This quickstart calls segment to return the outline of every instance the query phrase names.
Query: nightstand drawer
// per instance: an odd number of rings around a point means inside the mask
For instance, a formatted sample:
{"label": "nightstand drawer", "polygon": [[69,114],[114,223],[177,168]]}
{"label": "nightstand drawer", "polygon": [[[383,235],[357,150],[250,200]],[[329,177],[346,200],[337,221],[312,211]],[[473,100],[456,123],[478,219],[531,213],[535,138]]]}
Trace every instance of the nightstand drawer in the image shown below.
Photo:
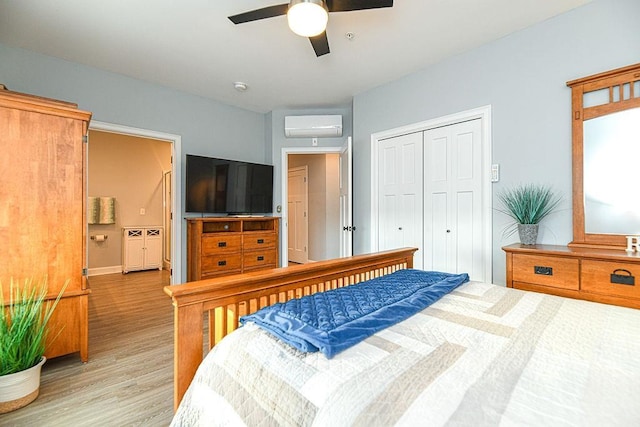
{"label": "nightstand drawer", "polygon": [[555,257],[531,255],[513,254],[513,281],[546,286],[550,287],[574,290],[579,290],[579,260],[570,258]]}
{"label": "nightstand drawer", "polygon": [[588,260],[582,260],[581,283],[581,291],[629,298],[640,298],[640,265],[620,262],[612,262]]}
{"label": "nightstand drawer", "polygon": [[202,255],[210,255],[223,253],[240,252],[242,248],[242,237],[240,234],[221,233],[213,235],[206,235],[202,237]]}

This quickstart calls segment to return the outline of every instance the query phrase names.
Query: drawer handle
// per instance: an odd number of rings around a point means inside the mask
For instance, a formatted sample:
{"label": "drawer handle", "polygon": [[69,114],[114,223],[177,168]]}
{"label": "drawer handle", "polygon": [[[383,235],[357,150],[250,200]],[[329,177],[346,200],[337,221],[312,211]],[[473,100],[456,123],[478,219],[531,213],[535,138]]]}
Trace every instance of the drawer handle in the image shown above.
{"label": "drawer handle", "polygon": [[226,261],[224,260],[220,261],[218,261],[218,266],[224,266],[226,265]]}
{"label": "drawer handle", "polygon": [[[635,284],[635,278],[629,270],[623,269],[615,269],[610,276],[610,281],[614,284],[618,284],[634,286]],[[619,274],[624,273],[626,274]]]}
{"label": "drawer handle", "polygon": [[258,256],[257,259],[257,261],[262,261],[264,260],[264,256]]}
{"label": "drawer handle", "polygon": [[541,275],[552,276],[553,274],[553,268],[551,267],[538,266],[534,266],[534,274]]}
{"label": "drawer handle", "polygon": [[227,245],[227,243],[225,242],[218,242],[218,247],[226,247]]}
{"label": "drawer handle", "polygon": [[259,244],[263,244],[264,243],[264,239],[257,239],[257,243]]}

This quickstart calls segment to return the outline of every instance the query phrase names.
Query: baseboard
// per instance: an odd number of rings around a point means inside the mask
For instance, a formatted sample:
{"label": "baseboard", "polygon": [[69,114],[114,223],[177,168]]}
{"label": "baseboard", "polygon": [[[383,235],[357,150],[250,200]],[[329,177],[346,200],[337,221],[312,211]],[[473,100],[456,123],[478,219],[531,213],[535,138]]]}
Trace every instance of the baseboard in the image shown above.
{"label": "baseboard", "polygon": [[122,267],[121,265],[118,265],[114,266],[96,268],[92,268],[88,269],[88,276],[96,276],[101,275],[118,273],[122,273]]}

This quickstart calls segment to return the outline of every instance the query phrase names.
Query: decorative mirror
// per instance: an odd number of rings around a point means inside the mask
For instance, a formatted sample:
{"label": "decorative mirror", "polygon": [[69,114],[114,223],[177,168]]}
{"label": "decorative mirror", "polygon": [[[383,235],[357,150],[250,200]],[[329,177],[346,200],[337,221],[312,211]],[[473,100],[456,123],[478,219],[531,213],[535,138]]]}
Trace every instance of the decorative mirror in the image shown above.
{"label": "decorative mirror", "polygon": [[573,150],[573,241],[569,246],[626,247],[626,235],[640,235],[640,64],[626,67],[568,82],[572,90],[572,105],[573,123],[572,128]]}

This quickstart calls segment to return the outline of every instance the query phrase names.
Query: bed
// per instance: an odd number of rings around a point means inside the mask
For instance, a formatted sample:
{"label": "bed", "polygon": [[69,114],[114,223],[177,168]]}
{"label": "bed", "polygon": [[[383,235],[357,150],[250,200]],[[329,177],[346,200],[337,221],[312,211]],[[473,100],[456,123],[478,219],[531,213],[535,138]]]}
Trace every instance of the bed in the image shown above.
{"label": "bed", "polygon": [[411,269],[414,250],[410,248],[172,286],[164,289],[173,299],[175,314],[175,414],[173,425],[440,425],[640,425],[640,311],[632,309],[523,291],[468,280],[414,315],[367,338],[329,358],[319,352],[304,352],[288,345],[251,321],[238,330],[239,317],[254,313],[267,306],[323,291],[334,290]]}

